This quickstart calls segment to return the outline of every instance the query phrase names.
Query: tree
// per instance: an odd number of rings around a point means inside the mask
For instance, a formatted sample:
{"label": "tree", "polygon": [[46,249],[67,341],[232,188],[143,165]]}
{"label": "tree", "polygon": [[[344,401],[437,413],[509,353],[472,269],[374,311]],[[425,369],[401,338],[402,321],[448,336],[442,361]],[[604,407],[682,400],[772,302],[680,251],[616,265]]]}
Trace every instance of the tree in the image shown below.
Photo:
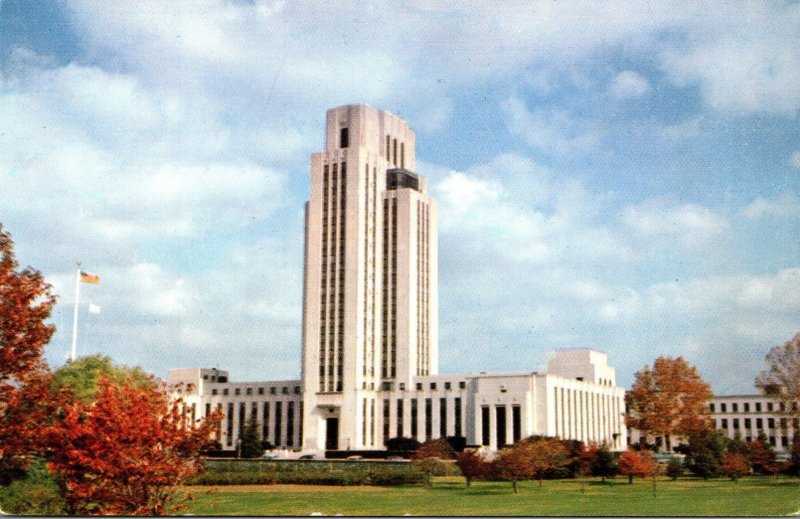
{"label": "tree", "polygon": [[796,476],[800,476],[800,431],[795,431],[794,434],[791,446],[790,457],[790,464],[789,469],[790,473]]}
{"label": "tree", "polygon": [[532,475],[538,476],[540,488],[543,484],[544,475],[549,471],[555,470],[570,464],[572,459],[566,446],[559,440],[551,438],[543,438],[532,441],[521,442],[519,446],[523,453],[528,458]]}
{"label": "tree", "polygon": [[617,465],[614,459],[614,455],[610,451],[606,445],[602,445],[595,453],[594,459],[591,470],[591,475],[601,478],[604,483],[607,477],[613,477],[617,472]]}
{"label": "tree", "polygon": [[748,443],[748,459],[755,473],[771,475],[776,473],[779,467],[776,461],[776,455],[765,434],[761,432],[756,439]]}
{"label": "tree", "polygon": [[762,373],[757,377],[756,384],[766,389],[770,392],[775,392],[785,403],[785,413],[800,416],[798,405],[800,401],[800,332],[783,345],[773,347],[766,356],[765,360],[769,366],[768,370]]}
{"label": "tree", "polygon": [[683,474],[684,470],[684,466],[682,461],[678,457],[673,457],[668,461],[666,469],[666,475],[674,481]]}
{"label": "tree", "polygon": [[264,452],[260,436],[259,425],[255,414],[252,414],[246,421],[240,437],[241,443],[240,450],[241,448],[240,456],[243,458],[259,458]]}
{"label": "tree", "polygon": [[716,477],[720,475],[722,459],[727,450],[730,441],[722,430],[706,430],[691,435],[684,451],[686,455],[686,464],[690,471],[696,475],[705,479]]}
{"label": "tree", "polygon": [[210,442],[210,435],[218,425],[218,416],[191,424],[180,400],[170,402],[166,392],[151,388],[138,386],[126,381],[118,386],[101,375],[95,401],[89,404],[78,401],[65,406],[63,416],[48,428],[46,436],[48,444],[48,464],[51,471],[57,474],[62,482],[70,512],[74,514],[131,514],[162,515],[177,510],[176,487],[203,468],[200,453]]}
{"label": "tree", "polygon": [[721,467],[722,474],[729,477],[732,481],[736,481],[740,477],[749,473],[751,465],[747,458],[743,454],[735,452],[729,452],[723,456]]}
{"label": "tree", "polygon": [[456,458],[456,464],[461,471],[466,480],[466,486],[470,487],[473,479],[479,479],[487,476],[491,469],[491,464],[485,460],[479,452],[470,449],[459,452]]}
{"label": "tree", "polygon": [[664,435],[667,450],[671,450],[671,435],[690,435],[709,428],[707,401],[712,397],[711,387],[702,379],[694,367],[689,365],[682,357],[675,358],[660,357],[655,360],[652,370],[647,366],[635,374],[635,381],[631,389],[626,395],[626,426],[640,430],[643,440],[650,434]]}
{"label": "tree", "polygon": [[634,476],[645,478],[653,473],[655,469],[655,465],[651,456],[647,453],[628,450],[621,455],[618,461],[618,469],[619,473],[628,477],[629,484],[632,484]]}
{"label": "tree", "polygon": [[157,389],[157,383],[152,375],[148,374],[138,367],[133,368],[125,366],[115,365],[110,357],[98,354],[79,358],[57,369],[53,374],[53,384],[55,388],[69,388],[74,399],[86,404],[94,401],[98,386],[98,380],[102,376],[116,385],[127,383],[146,388]]}
{"label": "tree", "polygon": [[427,441],[417,448],[412,457],[412,459],[417,460],[428,458],[451,459],[455,459],[455,452],[446,439],[441,438],[439,439]]}
{"label": "tree", "polygon": [[535,475],[535,471],[532,465],[529,457],[526,453],[524,447],[518,445],[513,447],[502,449],[495,457],[492,462],[493,473],[497,475],[500,479],[511,481],[514,494],[518,493],[517,486],[517,480],[529,479]]}
{"label": "tree", "polygon": [[0,226],[0,485],[9,484],[13,478],[22,477],[31,457],[41,446],[37,432],[58,407],[58,401],[49,398],[49,371],[41,356],[43,347],[48,343],[55,330],[54,326],[45,322],[49,317],[56,300],[51,287],[39,272],[29,267],[19,271],[14,252],[12,237]]}

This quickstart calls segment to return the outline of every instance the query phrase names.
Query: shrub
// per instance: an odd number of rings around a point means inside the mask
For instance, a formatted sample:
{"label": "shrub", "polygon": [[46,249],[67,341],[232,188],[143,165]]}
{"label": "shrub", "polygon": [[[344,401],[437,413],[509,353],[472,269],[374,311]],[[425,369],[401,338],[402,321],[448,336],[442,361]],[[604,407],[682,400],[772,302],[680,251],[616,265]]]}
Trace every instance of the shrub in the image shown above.
{"label": "shrub", "polygon": [[19,515],[63,515],[67,513],[66,501],[55,480],[41,461],[36,461],[28,470],[24,479],[14,481],[9,486],[0,488],[0,504],[4,512]]}
{"label": "shrub", "polygon": [[371,470],[369,476],[369,483],[376,486],[393,486],[425,483],[429,481],[429,476],[423,472],[416,470],[394,469]]}
{"label": "shrub", "polygon": [[682,461],[678,458],[671,458],[667,465],[666,470],[666,475],[672,479],[673,481],[683,474],[684,470]]}
{"label": "shrub", "polygon": [[724,455],[721,466],[721,470],[724,475],[728,476],[731,480],[735,481],[740,477],[749,473],[751,468],[749,460],[743,455],[739,453],[728,453]]}

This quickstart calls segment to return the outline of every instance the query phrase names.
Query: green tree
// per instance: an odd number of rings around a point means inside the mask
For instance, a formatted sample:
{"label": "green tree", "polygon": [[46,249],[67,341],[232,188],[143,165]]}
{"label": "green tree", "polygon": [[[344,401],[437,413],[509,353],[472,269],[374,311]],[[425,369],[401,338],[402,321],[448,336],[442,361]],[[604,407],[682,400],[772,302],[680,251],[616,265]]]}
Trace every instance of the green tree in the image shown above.
{"label": "green tree", "polygon": [[613,455],[606,445],[602,445],[595,453],[591,469],[591,476],[600,477],[604,483],[607,477],[612,477],[617,474],[618,467]]}
{"label": "green tree", "polygon": [[85,404],[92,402],[98,389],[98,379],[102,376],[116,385],[127,384],[143,388],[155,389],[157,384],[153,376],[145,372],[140,368],[115,365],[110,357],[97,354],[80,358],[61,367],[54,372],[53,376],[55,388],[66,388],[72,392],[75,400]]}
{"label": "green tree", "polygon": [[678,457],[672,457],[668,463],[666,469],[666,475],[674,481],[683,474],[684,468],[683,462]]}
{"label": "green tree", "polygon": [[791,446],[790,459],[790,473],[796,476],[800,476],[800,431],[795,431],[792,442]]}
{"label": "green tree", "polygon": [[251,415],[246,421],[240,438],[241,442],[241,451],[240,456],[243,458],[259,458],[264,452],[260,436],[258,420],[255,415]]}
{"label": "green tree", "polygon": [[717,477],[721,474],[721,467],[722,459],[727,450],[729,444],[729,440],[723,431],[717,430],[711,431],[703,431],[690,436],[688,444],[686,447],[686,462],[687,466],[692,473],[705,479]]}

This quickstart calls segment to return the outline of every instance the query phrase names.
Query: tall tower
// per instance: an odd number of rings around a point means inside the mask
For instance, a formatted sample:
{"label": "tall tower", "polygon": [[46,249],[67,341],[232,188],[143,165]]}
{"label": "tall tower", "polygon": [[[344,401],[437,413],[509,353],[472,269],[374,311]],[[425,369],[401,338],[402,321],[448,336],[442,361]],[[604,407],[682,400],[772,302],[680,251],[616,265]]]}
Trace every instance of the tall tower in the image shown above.
{"label": "tall tower", "polygon": [[306,205],[302,375],[304,392],[303,448],[316,450],[374,449],[383,447],[378,428],[378,396],[380,391],[391,389],[395,383],[409,384],[414,376],[438,373],[438,300],[437,209],[435,201],[427,195],[426,180],[415,174],[415,135],[406,122],[393,114],[360,104],[337,107],[327,111],[325,151],[312,154],[310,198]]}

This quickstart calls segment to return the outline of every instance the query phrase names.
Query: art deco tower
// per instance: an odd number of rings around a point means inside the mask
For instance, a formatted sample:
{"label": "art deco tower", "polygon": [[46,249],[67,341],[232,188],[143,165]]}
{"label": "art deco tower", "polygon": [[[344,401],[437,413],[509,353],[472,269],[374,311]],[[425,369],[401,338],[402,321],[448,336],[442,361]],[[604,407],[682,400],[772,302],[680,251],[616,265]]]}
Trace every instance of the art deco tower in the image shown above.
{"label": "art deco tower", "polygon": [[363,105],[347,105],[328,110],[325,151],[312,154],[310,197],[306,207],[302,374],[304,395],[304,449],[381,449],[378,412],[380,392],[411,383],[413,377],[438,373],[438,302],[437,205],[427,193],[426,180],[415,173],[415,134],[403,120],[393,114]]}

